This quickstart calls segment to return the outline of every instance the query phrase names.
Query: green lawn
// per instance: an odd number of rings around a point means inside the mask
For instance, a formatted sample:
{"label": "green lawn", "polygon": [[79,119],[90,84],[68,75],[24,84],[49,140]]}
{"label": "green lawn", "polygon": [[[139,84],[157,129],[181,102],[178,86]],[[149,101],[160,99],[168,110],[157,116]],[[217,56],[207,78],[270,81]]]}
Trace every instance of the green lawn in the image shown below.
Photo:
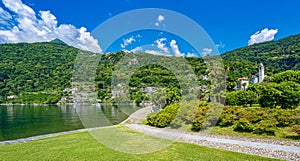
{"label": "green lawn", "polygon": [[[5,145],[0,145],[0,160],[77,160],[231,160],[229,161],[238,160],[275,160],[251,155],[204,147],[185,143],[173,142],[145,135],[120,127],[114,127],[112,128],[106,128],[92,134],[95,136],[101,137],[104,142],[100,143],[91,136],[88,132],[84,132],[65,135],[33,141],[28,143]],[[150,147],[150,149],[157,146],[149,144],[150,143],[160,145],[158,144],[169,145],[167,147],[155,152],[140,154],[127,153],[121,152],[125,148],[130,149]],[[112,148],[106,148],[109,146],[103,146],[108,144]],[[119,146],[119,150],[115,148]],[[127,142],[126,139],[130,139]]]}

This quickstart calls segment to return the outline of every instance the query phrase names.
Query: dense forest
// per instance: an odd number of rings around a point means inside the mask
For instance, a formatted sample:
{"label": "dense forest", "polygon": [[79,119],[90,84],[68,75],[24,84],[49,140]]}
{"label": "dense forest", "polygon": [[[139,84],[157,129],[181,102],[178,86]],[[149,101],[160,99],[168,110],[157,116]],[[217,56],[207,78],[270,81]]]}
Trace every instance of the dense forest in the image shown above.
{"label": "dense forest", "polygon": [[222,54],[222,58],[227,61],[236,62],[250,62],[258,64],[262,63],[266,66],[267,74],[270,75],[276,73],[281,72],[292,69],[295,70],[300,70],[300,34],[292,36],[286,38],[275,41],[266,42],[252,45],[235,50]]}
{"label": "dense forest", "polygon": [[48,43],[37,43],[31,44],[27,43],[9,44],[4,44],[0,45],[0,96],[4,98],[10,95],[18,95],[26,93],[34,93],[39,92],[52,93],[56,93],[63,90],[65,88],[70,86],[71,79],[74,60],[78,51],[78,49],[68,46],[62,43],[59,43],[56,39],[56,41]]}
{"label": "dense forest", "polygon": [[[15,103],[35,103],[40,97],[39,103],[54,103],[59,101],[61,97],[70,95],[63,92],[65,88],[71,88],[74,64],[80,50],[69,46],[57,39],[50,42],[36,43],[0,44],[0,102],[12,102],[8,97],[15,95],[19,98],[12,101]],[[141,66],[130,75],[129,87],[130,99],[138,104],[143,100],[149,100],[150,96],[147,93],[147,87],[152,87],[164,89],[168,98],[168,103],[172,100],[179,98],[183,94],[187,94],[183,90],[179,81],[181,77],[176,73],[177,69],[173,71],[168,67],[168,63],[150,64],[154,59],[173,63],[177,68],[188,69],[185,65],[189,63],[192,73],[185,72],[185,69],[180,72],[191,77],[196,78],[197,86],[202,90],[197,91],[201,98],[210,96],[209,90],[211,81],[209,69],[203,58],[177,57],[167,57],[140,53],[137,55],[144,55],[150,60],[143,62],[148,65]],[[250,77],[258,72],[258,64],[263,63],[266,67],[265,72],[270,76],[288,70],[299,70],[300,58],[300,35],[295,35],[276,41],[257,44],[225,53],[222,55],[227,88],[228,91],[234,91],[234,87],[239,83],[237,78],[244,77]],[[94,85],[98,94],[98,100],[101,102],[115,102],[114,96],[117,90],[112,88],[112,79],[114,74],[125,77],[129,75],[126,70],[131,70],[131,66],[125,63],[121,65],[125,67],[121,73],[116,73],[120,61],[126,57],[131,57],[137,54],[122,52],[101,55],[97,68]],[[130,58],[129,63],[134,63],[135,58]],[[122,95],[119,90],[116,95]],[[38,98],[35,101],[34,97]]]}

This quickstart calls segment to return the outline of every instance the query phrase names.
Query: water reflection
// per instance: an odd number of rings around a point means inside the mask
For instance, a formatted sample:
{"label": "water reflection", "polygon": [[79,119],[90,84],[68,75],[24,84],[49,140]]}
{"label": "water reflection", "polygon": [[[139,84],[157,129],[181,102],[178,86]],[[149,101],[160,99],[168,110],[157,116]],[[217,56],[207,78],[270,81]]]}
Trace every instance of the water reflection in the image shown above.
{"label": "water reflection", "polygon": [[107,126],[120,123],[128,117],[132,113],[139,109],[141,107],[129,106],[116,106],[112,105],[90,106],[83,105],[79,106],[0,106],[0,141],[6,140],[10,140],[29,137],[39,135],[73,130],[85,128],[90,127]]}

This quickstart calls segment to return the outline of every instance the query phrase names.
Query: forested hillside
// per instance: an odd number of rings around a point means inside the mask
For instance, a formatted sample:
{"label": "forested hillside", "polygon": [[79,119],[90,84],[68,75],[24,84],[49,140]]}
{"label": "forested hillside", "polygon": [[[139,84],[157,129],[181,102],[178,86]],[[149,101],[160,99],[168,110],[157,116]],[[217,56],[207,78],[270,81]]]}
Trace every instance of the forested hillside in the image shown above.
{"label": "forested hillside", "polygon": [[9,95],[19,95],[20,93],[31,92],[53,92],[60,91],[70,85],[74,60],[79,50],[64,44],[55,42],[45,43],[38,43],[30,44],[26,43],[12,44],[4,44],[0,45],[0,96],[5,97]]}
{"label": "forested hillside", "polygon": [[266,67],[267,74],[276,73],[292,69],[296,70],[300,70],[300,34],[292,36],[286,38],[275,41],[268,42],[256,44],[228,52],[223,54],[222,58],[227,61],[238,62],[244,62],[246,61],[258,64],[263,63]]}
{"label": "forested hillside", "polygon": [[[0,102],[6,102],[7,97],[13,95],[22,96],[29,94],[27,100],[33,101],[36,96],[31,94],[41,93],[58,96],[54,100],[59,100],[61,96],[66,96],[61,92],[66,88],[71,87],[73,66],[79,49],[74,48],[67,45],[58,38],[50,42],[28,44],[30,43],[6,44],[0,45]],[[243,77],[250,77],[258,72],[257,68],[259,63],[263,63],[266,68],[265,73],[271,76],[274,74],[291,69],[300,70],[300,35],[295,35],[280,40],[253,45],[222,54],[224,61],[224,71],[227,76],[227,88],[230,92],[238,82],[238,78]],[[165,67],[157,64],[149,64],[153,56],[160,60],[172,61],[178,67],[184,67],[184,63],[187,62],[191,65],[193,72],[197,78],[197,82],[199,86],[205,85],[205,89],[198,92],[202,95],[208,94],[206,90],[209,86],[210,79],[206,79],[209,74],[203,58],[184,58],[176,57],[168,58],[161,56],[153,55],[149,60],[148,65],[142,66],[132,74],[129,84],[131,88],[129,91],[131,95],[131,99],[137,102],[149,99],[145,91],[147,87],[154,87],[165,88],[169,97],[178,98],[181,94],[182,90],[179,84],[177,75]],[[133,53],[119,52],[102,55],[96,74],[95,86],[100,100],[112,102],[113,93],[111,87],[111,78],[116,66],[123,57],[133,55]],[[49,99],[53,101],[53,99],[41,95],[45,100]],[[26,99],[20,98],[16,101],[23,101]],[[129,66],[123,63],[124,67]]]}

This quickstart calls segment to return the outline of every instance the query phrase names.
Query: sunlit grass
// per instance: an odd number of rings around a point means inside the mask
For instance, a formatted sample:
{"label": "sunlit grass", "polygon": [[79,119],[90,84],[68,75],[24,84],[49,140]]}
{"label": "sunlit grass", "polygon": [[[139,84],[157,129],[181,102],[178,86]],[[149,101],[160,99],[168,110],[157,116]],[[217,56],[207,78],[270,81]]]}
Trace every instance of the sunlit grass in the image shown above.
{"label": "sunlit grass", "polygon": [[[28,143],[5,145],[0,145],[0,160],[231,160],[275,160],[267,158],[239,153],[223,150],[199,146],[191,144],[174,142],[141,134],[127,129],[123,127],[115,127],[111,128],[106,128],[102,131],[100,131],[93,133],[103,137],[102,140],[106,140],[105,144],[114,145],[109,148],[95,140],[88,132],[84,132],[65,135],[33,141]],[[170,145],[165,148],[160,148],[159,151],[143,154],[126,153],[118,151],[127,147],[128,150],[141,147],[141,148],[150,147],[158,147],[153,144],[162,145],[166,145],[166,143]],[[150,141],[155,141],[150,145],[144,144]],[[119,149],[114,149],[115,145],[120,145]],[[112,137],[116,135],[116,138]]]}

